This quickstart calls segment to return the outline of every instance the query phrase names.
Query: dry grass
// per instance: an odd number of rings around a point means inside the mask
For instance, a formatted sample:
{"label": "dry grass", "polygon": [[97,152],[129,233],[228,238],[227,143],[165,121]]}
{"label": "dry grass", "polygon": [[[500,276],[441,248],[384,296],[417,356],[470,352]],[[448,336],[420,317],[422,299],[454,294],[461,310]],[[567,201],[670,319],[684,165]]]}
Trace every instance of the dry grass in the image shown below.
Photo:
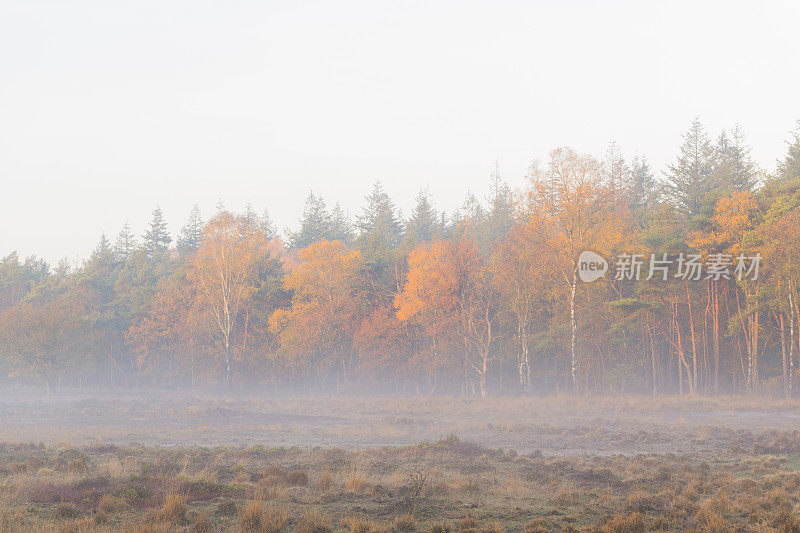
{"label": "dry grass", "polygon": [[316,507],[305,510],[295,530],[295,533],[331,533],[332,531],[331,523],[327,515]]}
{"label": "dry grass", "polygon": [[347,492],[352,493],[358,493],[362,492],[367,484],[367,477],[364,471],[359,467],[352,467],[344,474],[344,487]]}
{"label": "dry grass", "polygon": [[346,516],[339,521],[339,526],[352,533],[370,533],[375,530],[379,529],[379,525],[365,517],[361,516]]}
{"label": "dry grass", "polygon": [[105,494],[100,499],[97,506],[98,510],[108,514],[114,514],[127,508],[127,505],[123,499],[109,494]]}
{"label": "dry grass", "polygon": [[395,517],[392,523],[392,527],[393,531],[400,533],[408,533],[416,530],[416,525],[415,520],[413,515],[409,513],[404,513],[399,516]]}
{"label": "dry grass", "polygon": [[322,492],[327,492],[333,487],[334,481],[333,475],[330,471],[326,469],[320,474],[319,479],[317,485],[317,489]]}
{"label": "dry grass", "polygon": [[[515,453],[453,437],[401,447],[379,447],[349,451],[344,449],[251,447],[181,448],[0,444],[0,531],[230,531],[324,533],[343,530],[356,533],[450,531],[470,532],[517,531],[540,533],[547,531],[631,532],[642,531],[800,531],[800,431],[701,425],[673,418],[659,426],[628,425],[603,419],[576,425],[543,422],[568,411],[555,398],[490,399],[486,400],[436,398],[429,401],[406,400],[400,405],[358,403],[354,408],[364,411],[383,409],[379,417],[382,423],[414,428],[425,425],[417,417],[436,417],[442,409],[471,410],[475,421],[464,422],[466,428],[483,427],[482,431],[544,438],[580,449],[591,449],[602,441],[621,448],[642,444],[653,449],[643,454],[585,454],[545,452]],[[686,405],[722,410],[719,400],[657,398],[638,404],[624,397],[615,403],[606,398],[573,401],[590,413],[610,410],[622,417],[652,409],[690,417]],[[486,423],[501,406],[510,408],[501,422]],[[756,408],[746,397],[727,409]],[[775,402],[760,406],[761,411],[781,407]],[[681,445],[663,451],[664,440]],[[791,413],[798,407],[791,401],[786,409]],[[529,421],[538,415],[536,427]]]}
{"label": "dry grass", "polygon": [[619,514],[614,516],[606,525],[605,529],[607,533],[641,533],[647,530],[644,517],[641,513],[635,512],[631,514]]}
{"label": "dry grass", "polygon": [[289,519],[287,510],[274,504],[268,504],[260,497],[247,502],[241,512],[239,518],[239,525],[242,530],[246,532],[271,533],[278,533],[285,527]]}

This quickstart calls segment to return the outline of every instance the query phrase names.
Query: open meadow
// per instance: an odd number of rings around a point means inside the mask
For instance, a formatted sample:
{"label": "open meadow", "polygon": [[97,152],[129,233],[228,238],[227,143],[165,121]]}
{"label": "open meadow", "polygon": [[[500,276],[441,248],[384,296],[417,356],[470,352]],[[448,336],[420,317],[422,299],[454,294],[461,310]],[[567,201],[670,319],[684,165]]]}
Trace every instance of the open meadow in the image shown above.
{"label": "open meadow", "polygon": [[558,396],[515,398],[414,397],[383,396],[367,398],[158,395],[147,397],[79,393],[32,400],[7,395],[0,405],[0,529],[27,531],[351,531],[452,531],[800,531],[800,402],[736,397]]}

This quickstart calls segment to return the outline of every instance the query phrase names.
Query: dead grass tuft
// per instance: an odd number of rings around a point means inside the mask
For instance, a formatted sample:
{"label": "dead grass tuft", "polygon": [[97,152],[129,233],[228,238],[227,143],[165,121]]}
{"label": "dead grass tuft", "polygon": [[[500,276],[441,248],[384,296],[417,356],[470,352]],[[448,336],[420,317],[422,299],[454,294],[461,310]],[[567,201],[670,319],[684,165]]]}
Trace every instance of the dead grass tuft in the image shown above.
{"label": "dead grass tuft", "polygon": [[430,527],[429,532],[430,533],[449,533],[450,531],[450,527],[448,524],[444,523],[435,523]]}
{"label": "dead grass tuft", "polygon": [[606,524],[605,531],[608,533],[641,533],[646,531],[645,520],[643,515],[637,511],[631,514],[617,514]]}
{"label": "dead grass tuft", "polygon": [[187,504],[185,495],[174,491],[172,491],[166,494],[163,504],[157,514],[157,519],[163,522],[174,524],[180,524],[186,522]]}
{"label": "dead grass tuft", "polygon": [[68,503],[62,503],[57,506],[55,510],[55,514],[56,518],[61,519],[73,519],[79,517],[81,513],[74,504]]}
{"label": "dead grass tuft", "polygon": [[123,499],[109,494],[105,494],[100,499],[97,507],[99,510],[109,514],[113,514],[124,509],[128,506]]}
{"label": "dead grass tuft", "polygon": [[96,526],[93,520],[89,517],[78,519],[74,519],[62,525],[59,529],[59,533],[88,533],[97,530]]}
{"label": "dead grass tuft", "polygon": [[416,529],[414,517],[411,513],[405,513],[398,516],[393,520],[392,525],[392,529],[397,532],[402,533],[406,533],[414,531]]}
{"label": "dead grass tuft", "polygon": [[204,533],[210,531],[214,528],[214,524],[210,517],[205,513],[200,513],[197,517],[193,523],[191,527],[191,531],[197,533]]}
{"label": "dead grass tuft", "polygon": [[460,520],[458,526],[458,530],[462,531],[465,530],[473,530],[478,527],[478,523],[476,519],[470,516],[467,516]]}
{"label": "dead grass tuft", "polygon": [[294,529],[295,533],[331,533],[332,529],[327,516],[316,508],[312,508],[305,511],[299,522],[298,526]]}
{"label": "dead grass tuft", "polygon": [[288,521],[288,513],[284,508],[274,505],[266,505],[262,498],[258,498],[247,502],[240,514],[239,524],[242,530],[248,532],[271,533],[278,533],[283,529]]}
{"label": "dead grass tuft", "polygon": [[352,533],[369,533],[378,528],[379,525],[363,517],[357,516],[347,516],[340,520],[340,526],[345,528]]}
{"label": "dead grass tuft", "polygon": [[365,473],[361,470],[357,468],[349,469],[345,475],[344,484],[345,491],[352,493],[358,493],[362,492],[367,483],[367,478]]}
{"label": "dead grass tuft", "polygon": [[319,479],[317,483],[317,489],[322,492],[326,492],[330,490],[334,483],[333,474],[328,470],[324,470],[320,475]]}

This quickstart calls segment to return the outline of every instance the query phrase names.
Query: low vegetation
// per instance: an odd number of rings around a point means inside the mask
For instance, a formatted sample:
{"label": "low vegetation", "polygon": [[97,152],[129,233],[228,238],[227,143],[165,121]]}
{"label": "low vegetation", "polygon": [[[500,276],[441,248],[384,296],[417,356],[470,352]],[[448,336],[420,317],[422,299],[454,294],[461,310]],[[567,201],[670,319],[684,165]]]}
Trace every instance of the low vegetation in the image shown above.
{"label": "low vegetation", "polygon": [[[758,444],[743,450],[733,435],[725,448],[709,454],[643,454],[632,456],[563,456],[538,453],[522,454],[479,446],[453,437],[411,446],[350,451],[334,448],[202,448],[166,449],[104,445],[81,447],[9,444],[0,447],[0,529],[30,531],[234,531],[326,533],[331,532],[477,532],[518,531],[527,533],[557,531],[624,532],[692,530],[697,531],[800,531],[800,431],[764,433]],[[84,469],[73,468],[74,456],[83,458]]]}

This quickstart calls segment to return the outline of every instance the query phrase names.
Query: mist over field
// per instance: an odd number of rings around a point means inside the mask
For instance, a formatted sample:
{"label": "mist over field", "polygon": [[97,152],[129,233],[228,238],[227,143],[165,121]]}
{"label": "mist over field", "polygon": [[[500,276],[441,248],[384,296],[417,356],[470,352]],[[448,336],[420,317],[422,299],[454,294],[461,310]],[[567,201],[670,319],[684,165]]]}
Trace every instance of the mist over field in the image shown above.
{"label": "mist over field", "polygon": [[800,532],[800,131],[798,6],[792,3],[516,2],[169,2],[53,2],[9,0],[0,9],[0,253],[0,531],[104,532],[423,533],[726,531]]}

